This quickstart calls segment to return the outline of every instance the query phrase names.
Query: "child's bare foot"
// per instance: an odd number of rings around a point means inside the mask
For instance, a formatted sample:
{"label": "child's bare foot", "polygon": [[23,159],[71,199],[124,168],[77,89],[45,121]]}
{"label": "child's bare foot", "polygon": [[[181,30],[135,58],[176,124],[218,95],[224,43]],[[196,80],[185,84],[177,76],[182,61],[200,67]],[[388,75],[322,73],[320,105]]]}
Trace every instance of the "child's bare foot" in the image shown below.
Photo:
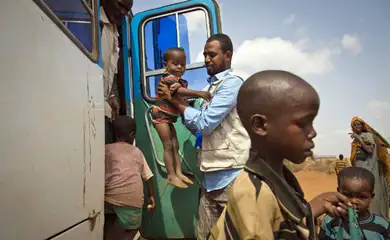
{"label": "child's bare foot", "polygon": [[178,178],[183,182],[187,184],[193,184],[193,181],[192,181],[186,176],[181,173],[177,173]]}
{"label": "child's bare foot", "polygon": [[168,180],[167,178],[168,184],[170,184],[178,188],[188,188],[188,187],[178,176],[174,175],[172,176],[168,176]]}

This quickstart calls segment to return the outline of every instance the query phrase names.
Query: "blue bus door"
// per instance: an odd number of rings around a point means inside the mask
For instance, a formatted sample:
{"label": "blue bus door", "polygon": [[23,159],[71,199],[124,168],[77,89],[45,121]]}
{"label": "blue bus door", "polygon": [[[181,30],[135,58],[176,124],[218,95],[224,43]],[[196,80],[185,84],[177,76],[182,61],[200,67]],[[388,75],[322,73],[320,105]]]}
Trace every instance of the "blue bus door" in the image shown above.
{"label": "blue bus door", "polygon": [[176,189],[166,183],[166,171],[163,160],[163,148],[160,140],[151,122],[150,111],[156,95],[156,88],[164,71],[163,53],[169,47],[181,47],[185,50],[187,58],[187,70],[182,79],[188,80],[190,89],[201,90],[207,85],[207,73],[204,66],[203,49],[207,38],[213,34],[221,32],[218,4],[212,0],[189,0],[135,14],[131,21],[130,29],[131,33],[131,68],[132,80],[131,85],[137,129],[136,144],[143,152],[155,176],[156,211],[154,215],[144,212],[141,233],[145,238],[163,238],[168,239],[195,238],[198,215],[199,193],[202,176],[197,166],[196,157],[196,151],[194,147],[194,136],[185,128],[180,118],[175,125],[180,146],[179,154],[182,159],[182,169],[196,182],[187,189]]}

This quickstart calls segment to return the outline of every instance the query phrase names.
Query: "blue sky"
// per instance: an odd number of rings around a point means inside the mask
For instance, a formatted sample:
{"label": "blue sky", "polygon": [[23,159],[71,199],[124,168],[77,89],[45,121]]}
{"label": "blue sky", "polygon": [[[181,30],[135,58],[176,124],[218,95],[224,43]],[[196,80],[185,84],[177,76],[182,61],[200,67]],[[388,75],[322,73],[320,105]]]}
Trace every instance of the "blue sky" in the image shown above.
{"label": "blue sky", "polygon": [[[390,138],[390,126],[385,124],[390,118],[390,84],[390,28],[386,25],[390,24],[390,1],[382,0],[371,1],[363,0],[348,0],[344,1],[330,0],[324,1],[294,0],[288,1],[272,0],[219,0],[221,11],[223,32],[227,34],[232,38],[235,49],[233,65],[235,71],[245,77],[255,72],[266,69],[280,69],[290,71],[302,77],[312,84],[320,94],[321,102],[320,112],[315,122],[315,126],[318,133],[316,140],[316,154],[325,155],[335,155],[341,153],[349,156],[350,140],[348,133],[350,129],[350,121],[353,116],[360,116],[370,124],[386,138]],[[176,2],[172,0],[154,0],[142,1],[138,0],[134,2],[133,13]],[[191,44],[199,51],[204,42],[198,41]],[[194,26],[201,27],[199,23]]]}

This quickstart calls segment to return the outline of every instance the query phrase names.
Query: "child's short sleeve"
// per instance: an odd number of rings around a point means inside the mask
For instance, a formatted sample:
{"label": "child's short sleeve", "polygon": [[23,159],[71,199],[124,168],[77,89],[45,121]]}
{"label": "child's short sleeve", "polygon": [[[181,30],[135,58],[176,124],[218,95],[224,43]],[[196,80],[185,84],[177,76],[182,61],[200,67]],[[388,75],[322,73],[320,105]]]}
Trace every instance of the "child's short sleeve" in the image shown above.
{"label": "child's short sleeve", "polygon": [[179,84],[180,82],[181,87],[188,88],[188,81],[187,81],[183,79],[179,79]]}
{"label": "child's short sleeve", "polygon": [[142,153],[140,153],[142,158],[143,163],[142,167],[141,174],[143,181],[145,181],[145,182],[150,179],[150,178],[154,176],[144,156]]}

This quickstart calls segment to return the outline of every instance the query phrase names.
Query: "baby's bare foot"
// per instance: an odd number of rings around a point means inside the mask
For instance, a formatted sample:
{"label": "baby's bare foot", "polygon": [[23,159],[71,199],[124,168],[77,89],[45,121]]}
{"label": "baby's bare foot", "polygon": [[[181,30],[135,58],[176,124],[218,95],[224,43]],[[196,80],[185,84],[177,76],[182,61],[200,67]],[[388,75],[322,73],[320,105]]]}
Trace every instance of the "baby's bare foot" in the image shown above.
{"label": "baby's bare foot", "polygon": [[193,184],[193,181],[191,180],[186,176],[181,173],[176,175],[178,176],[178,178],[183,182],[187,184]]}
{"label": "baby's bare foot", "polygon": [[169,184],[174,186],[178,188],[188,188],[188,187],[178,176],[174,175],[172,176],[168,176],[168,180],[167,178],[168,184]]}

